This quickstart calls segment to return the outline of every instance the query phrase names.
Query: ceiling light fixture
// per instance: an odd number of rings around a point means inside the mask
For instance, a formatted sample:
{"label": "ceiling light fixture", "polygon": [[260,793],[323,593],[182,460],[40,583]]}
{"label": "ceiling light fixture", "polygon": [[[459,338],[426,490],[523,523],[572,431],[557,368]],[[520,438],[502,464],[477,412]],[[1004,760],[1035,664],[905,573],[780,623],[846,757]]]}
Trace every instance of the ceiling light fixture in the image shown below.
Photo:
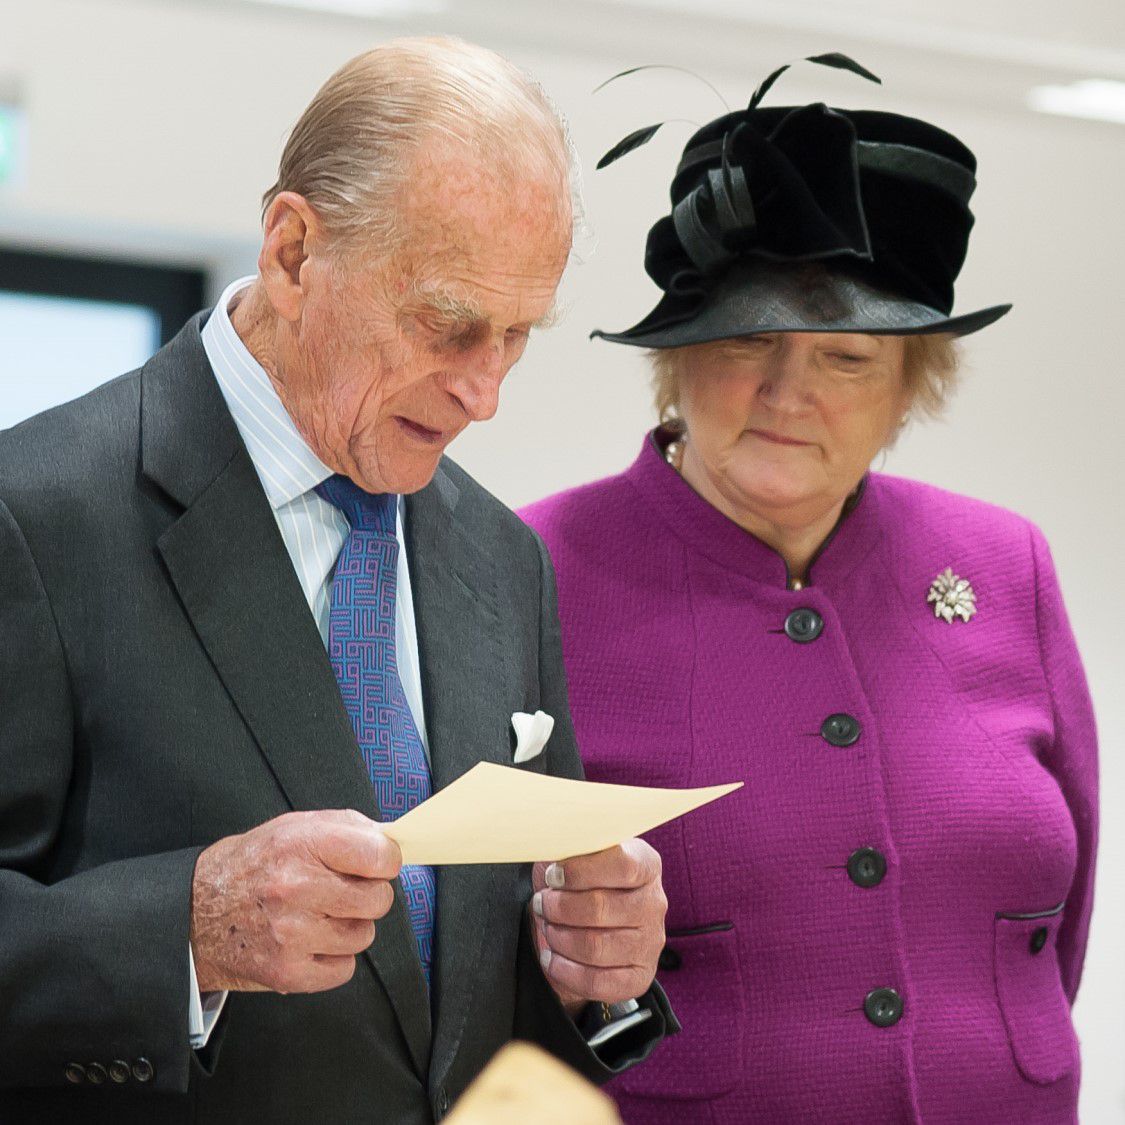
{"label": "ceiling light fixture", "polygon": [[1125,82],[1105,79],[1083,79],[1067,85],[1040,86],[1029,90],[1028,103],[1031,108],[1041,112],[1125,124]]}
{"label": "ceiling light fixture", "polygon": [[448,8],[448,0],[248,0],[259,5],[305,10],[318,13],[387,19],[445,12]]}

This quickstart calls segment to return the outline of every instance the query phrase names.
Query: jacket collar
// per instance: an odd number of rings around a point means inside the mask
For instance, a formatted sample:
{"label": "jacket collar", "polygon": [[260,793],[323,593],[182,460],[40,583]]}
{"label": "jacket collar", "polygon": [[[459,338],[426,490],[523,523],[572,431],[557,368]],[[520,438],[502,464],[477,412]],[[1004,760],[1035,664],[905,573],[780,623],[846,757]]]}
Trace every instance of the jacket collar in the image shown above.
{"label": "jacket collar", "polygon": [[[754,581],[778,589],[786,589],[789,582],[788,568],[781,554],[745,530],[700,496],[666,460],[664,454],[670,435],[660,428],[646,435],[639,454],[625,476],[644,499],[650,511],[689,549]],[[830,588],[843,583],[881,538],[877,477],[872,473],[864,477],[855,496],[810,565],[806,586],[815,585]]]}
{"label": "jacket collar", "polygon": [[[141,374],[141,464],[144,477],[183,509],[159,537],[156,545],[186,614],[228,694],[293,809],[353,808],[376,820],[381,818],[332,669],[264,491],[210,368],[200,338],[202,313],[144,367]],[[396,886],[396,904],[380,926],[380,938],[365,952],[396,1013],[418,1074],[425,1077],[429,1067],[431,1026],[429,1001],[401,889]]]}

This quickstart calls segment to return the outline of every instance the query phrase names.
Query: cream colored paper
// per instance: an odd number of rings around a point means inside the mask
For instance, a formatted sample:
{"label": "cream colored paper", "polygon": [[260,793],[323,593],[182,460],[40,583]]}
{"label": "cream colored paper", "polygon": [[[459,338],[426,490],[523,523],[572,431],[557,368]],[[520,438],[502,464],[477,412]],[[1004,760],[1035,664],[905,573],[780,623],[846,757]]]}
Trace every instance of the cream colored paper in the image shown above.
{"label": "cream colored paper", "polygon": [[404,863],[434,865],[552,861],[597,852],[638,835],[742,787],[741,782],[696,789],[646,788],[563,779],[489,763],[482,763],[397,820],[382,827],[400,846]]}
{"label": "cream colored paper", "polygon": [[503,1047],[460,1099],[447,1119],[448,1125],[620,1125],[621,1121],[611,1100],[576,1073],[538,1047],[522,1042],[512,1042]]}

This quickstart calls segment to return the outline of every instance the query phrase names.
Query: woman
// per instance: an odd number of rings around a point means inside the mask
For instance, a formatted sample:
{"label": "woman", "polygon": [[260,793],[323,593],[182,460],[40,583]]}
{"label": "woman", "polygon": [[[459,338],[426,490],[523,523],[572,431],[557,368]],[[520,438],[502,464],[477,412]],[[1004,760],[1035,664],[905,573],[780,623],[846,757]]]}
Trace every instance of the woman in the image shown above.
{"label": "woman", "polygon": [[763,109],[756,105],[713,122],[690,139],[672,186],[673,213],[651,230],[645,266],[666,293],[655,311],[634,328],[602,338],[653,349],[661,422],[624,474],[541,501],[523,514],[547,541],[556,569],[572,710],[590,778],[676,787],[745,779],[741,792],[655,832],[670,903],[660,977],[685,1030],[612,1086],[627,1122],[978,1122],[1062,1123],[1076,1120],[1079,1061],[1071,1018],[1090,917],[1096,826],[1096,734],[1083,674],[1043,535],[1016,514],[867,469],[913,415],[940,410],[954,380],[953,338],[994,322],[1008,306],[952,317],[953,284],[967,249],[975,158],[956,138],[917,119],[815,106]]}

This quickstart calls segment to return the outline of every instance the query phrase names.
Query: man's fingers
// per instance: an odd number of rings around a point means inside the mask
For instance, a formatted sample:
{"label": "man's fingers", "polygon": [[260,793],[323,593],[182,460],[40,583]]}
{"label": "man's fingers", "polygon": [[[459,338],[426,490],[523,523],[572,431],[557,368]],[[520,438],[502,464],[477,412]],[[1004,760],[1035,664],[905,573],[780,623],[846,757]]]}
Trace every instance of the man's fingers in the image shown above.
{"label": "man's fingers", "polygon": [[598,888],[636,888],[658,880],[661,873],[660,856],[650,845],[638,839],[631,839],[618,846],[585,856],[580,856],[543,866],[542,874],[543,884],[551,889],[588,890]]}
{"label": "man's fingers", "polygon": [[297,986],[286,990],[294,992],[318,992],[336,988],[348,982],[354,974],[356,965],[356,957],[351,955],[317,955],[308,959],[298,974],[295,974],[293,983]]}
{"label": "man's fingers", "polygon": [[375,823],[368,821],[364,824],[348,823],[342,820],[319,819],[307,827],[309,833],[306,846],[311,857],[337,873],[373,879],[391,879],[397,877],[401,868],[401,853],[397,844],[383,833]]}
{"label": "man's fingers", "polygon": [[657,884],[648,884],[640,888],[629,890],[597,889],[588,891],[559,891],[547,889],[536,893],[531,901],[534,913],[549,922],[564,926],[601,928],[638,927],[663,919],[667,904],[662,888]]}
{"label": "man's fingers", "polygon": [[313,941],[314,956],[330,956],[357,955],[369,947],[375,939],[376,928],[373,921],[325,917],[318,920]]}
{"label": "man's fingers", "polygon": [[301,903],[305,909],[339,919],[379,920],[390,911],[394,900],[394,881],[340,874],[326,869],[318,869],[318,877],[310,881]]}
{"label": "man's fingers", "polygon": [[557,991],[563,991],[588,1000],[609,1003],[617,1003],[637,997],[645,992],[649,983],[645,972],[637,968],[597,968],[574,962],[562,955],[549,950],[540,958],[544,973]]}
{"label": "man's fingers", "polygon": [[551,951],[576,963],[597,968],[641,968],[651,955],[652,938],[644,931],[637,929],[596,929],[558,926],[549,923],[545,928],[546,941]]}

